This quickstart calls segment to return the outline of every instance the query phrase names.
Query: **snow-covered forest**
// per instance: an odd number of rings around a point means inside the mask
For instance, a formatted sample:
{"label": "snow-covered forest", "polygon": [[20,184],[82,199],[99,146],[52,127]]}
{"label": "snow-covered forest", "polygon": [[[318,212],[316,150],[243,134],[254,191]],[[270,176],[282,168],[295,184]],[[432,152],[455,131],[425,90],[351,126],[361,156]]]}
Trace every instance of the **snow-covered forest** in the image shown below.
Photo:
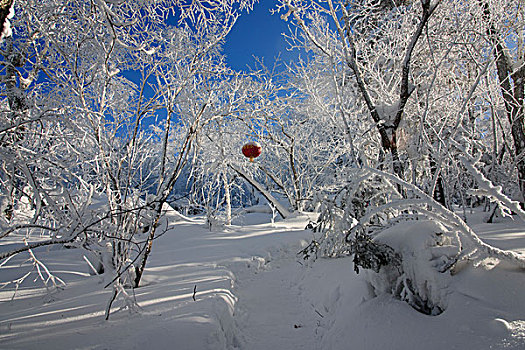
{"label": "snow-covered forest", "polygon": [[[525,340],[525,2],[518,0],[275,0],[271,11],[290,28],[283,36],[298,59],[267,64],[256,59],[250,69],[239,71],[229,68],[223,48],[236,21],[261,4],[255,0],[5,0],[0,2],[0,339],[1,349],[160,349],[524,349]],[[240,150],[248,143],[261,154],[249,160]]]}

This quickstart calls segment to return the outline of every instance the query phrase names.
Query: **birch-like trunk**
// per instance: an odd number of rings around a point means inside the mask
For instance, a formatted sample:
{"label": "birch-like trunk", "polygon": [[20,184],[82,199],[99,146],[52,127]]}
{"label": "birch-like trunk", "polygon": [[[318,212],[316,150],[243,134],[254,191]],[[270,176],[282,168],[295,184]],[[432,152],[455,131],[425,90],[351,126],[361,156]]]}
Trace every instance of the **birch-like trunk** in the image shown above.
{"label": "birch-like trunk", "polygon": [[232,165],[229,165],[230,168],[236,172],[262,194],[276,209],[284,220],[292,214],[274,197],[271,194],[265,187],[254,179],[241,169],[236,167]]}
{"label": "birch-like trunk", "polygon": [[222,176],[224,185],[225,197],[225,204],[226,208],[225,209],[225,213],[226,217],[225,222],[226,225],[231,225],[232,218],[231,201],[231,197],[230,188],[227,176],[223,171]]}

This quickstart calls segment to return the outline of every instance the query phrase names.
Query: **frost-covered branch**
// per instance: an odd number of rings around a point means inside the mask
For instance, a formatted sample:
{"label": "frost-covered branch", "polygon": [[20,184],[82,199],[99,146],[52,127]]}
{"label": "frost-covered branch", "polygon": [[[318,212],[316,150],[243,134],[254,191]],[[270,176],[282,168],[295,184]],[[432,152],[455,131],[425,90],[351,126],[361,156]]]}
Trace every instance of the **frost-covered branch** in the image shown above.
{"label": "frost-covered branch", "polygon": [[[456,214],[443,206],[421,190],[415,186],[401,179],[394,175],[378,170],[370,168],[363,169],[371,174],[380,176],[404,187],[422,200],[425,206],[431,207],[433,212],[435,212],[440,216],[432,216],[436,219],[439,219],[442,224],[449,227],[451,225],[460,232],[463,239],[463,249],[462,256],[468,256],[478,252],[484,255],[502,259],[522,268],[525,268],[525,258],[519,254],[514,252],[500,249],[492,246],[483,242],[473,230]],[[423,208],[422,214],[429,212]],[[412,209],[418,210],[417,206]]]}
{"label": "frost-covered branch", "polygon": [[462,155],[458,157],[463,165],[475,179],[479,187],[470,191],[474,195],[486,196],[497,202],[504,210],[506,209],[515,213],[525,222],[525,211],[521,208],[520,202],[512,200],[502,192],[502,186],[496,186],[481,173],[474,165],[476,163],[474,158],[466,155]]}
{"label": "frost-covered branch", "polygon": [[243,170],[233,165],[229,165],[230,169],[231,168],[247,181],[259,191],[276,209],[279,213],[284,219],[290,217],[290,212],[278,201],[272,195],[265,187],[254,179]]}

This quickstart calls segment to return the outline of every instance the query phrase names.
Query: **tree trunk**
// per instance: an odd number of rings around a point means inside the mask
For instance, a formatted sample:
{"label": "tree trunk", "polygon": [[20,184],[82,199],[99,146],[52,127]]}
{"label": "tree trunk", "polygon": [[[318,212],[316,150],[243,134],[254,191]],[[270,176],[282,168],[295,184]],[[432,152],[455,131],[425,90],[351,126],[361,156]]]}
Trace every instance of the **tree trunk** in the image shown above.
{"label": "tree trunk", "polygon": [[480,0],[479,3],[483,10],[483,16],[488,24],[487,31],[489,39],[494,47],[493,51],[496,62],[496,67],[502,95],[508,120],[511,126],[511,132],[513,139],[515,151],[515,160],[518,178],[518,185],[521,193],[521,197],[520,201],[523,208],[525,201],[525,136],[524,113],[525,73],[525,66],[518,67],[514,72],[510,58],[505,49],[505,41],[492,23],[490,8],[488,4]]}
{"label": "tree trunk", "polygon": [[2,0],[4,1],[0,1],[0,40],[3,40],[5,37],[7,27],[8,19],[9,13],[10,15],[11,8],[13,5],[14,0]]}
{"label": "tree trunk", "polygon": [[[402,65],[400,78],[398,108],[395,116],[384,116],[379,114],[377,107],[374,103],[366,85],[364,77],[358,66],[356,59],[357,51],[354,41],[352,37],[353,33],[352,26],[348,20],[349,16],[344,7],[342,9],[344,14],[345,24],[345,30],[338,26],[339,33],[341,37],[346,37],[345,46],[345,56],[347,65],[353,72],[356,79],[357,88],[359,89],[380,135],[382,147],[386,151],[392,153],[393,171],[399,178],[404,179],[404,168],[399,156],[397,140],[397,133],[404,113],[405,107],[414,89],[409,83],[410,73],[410,67],[414,50],[431,16],[439,3],[439,2],[432,6],[430,0],[421,0],[422,14],[406,48]],[[385,123],[387,117],[393,117],[393,122]]]}
{"label": "tree trunk", "polygon": [[150,253],[151,253],[153,241],[155,237],[156,230],[158,226],[160,219],[162,215],[162,208],[163,202],[158,204],[159,206],[156,211],[155,218],[152,225],[151,225],[148,237],[142,258],[139,266],[135,268],[135,273],[134,288],[138,287],[142,276]]}
{"label": "tree trunk", "polygon": [[[446,208],[448,208],[445,194],[445,190],[442,177],[440,172],[437,176],[435,188],[431,194],[434,200],[435,200]],[[433,179],[436,177],[436,173],[438,170],[436,162],[431,153],[429,161],[431,174]]]}
{"label": "tree trunk", "polygon": [[247,181],[263,195],[276,209],[279,213],[284,220],[292,214],[280,203],[272,196],[266,188],[252,178],[242,170],[234,166],[229,164],[228,166],[239,174],[243,178]]}
{"label": "tree trunk", "polygon": [[295,161],[293,141],[292,140],[292,145],[290,148],[289,155],[289,159],[292,176],[294,195],[293,209],[298,211],[302,210],[302,207],[301,188],[295,164]]}
{"label": "tree trunk", "polygon": [[225,224],[227,225],[231,225],[232,218],[231,205],[231,197],[230,188],[227,176],[223,171],[222,176],[224,185],[225,197],[225,204],[226,206],[225,211],[226,217]]}
{"label": "tree trunk", "polygon": [[392,159],[393,171],[399,178],[404,179],[404,167],[399,156],[399,153],[397,141],[397,128],[392,131],[392,139],[389,146],[390,153],[391,151]]}

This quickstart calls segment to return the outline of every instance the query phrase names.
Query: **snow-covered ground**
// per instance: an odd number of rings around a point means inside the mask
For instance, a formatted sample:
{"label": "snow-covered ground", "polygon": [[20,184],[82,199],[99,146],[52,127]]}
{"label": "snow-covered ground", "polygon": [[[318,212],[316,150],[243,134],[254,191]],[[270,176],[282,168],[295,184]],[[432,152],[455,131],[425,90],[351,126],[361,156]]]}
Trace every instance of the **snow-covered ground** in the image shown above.
{"label": "snow-covered ground", "polygon": [[[355,275],[351,258],[319,259],[314,262],[304,262],[296,254],[312,237],[312,231],[304,230],[308,217],[297,217],[272,224],[270,214],[250,213],[237,220],[236,224],[223,230],[209,231],[201,219],[177,221],[176,213],[170,213],[172,229],[156,240],[141,287],[134,291],[139,308],[123,308],[117,301],[109,321],[104,321],[104,311],[112,291],[102,288],[105,282],[102,276],[91,276],[79,249],[43,250],[37,253],[53,272],[68,284],[64,289],[47,291],[28,281],[23,284],[12,302],[13,285],[0,290],[0,349],[171,349],[503,349],[525,349],[525,272],[494,260],[485,260],[475,268],[469,264],[450,277],[450,284],[443,292],[447,299],[447,309],[439,316],[426,316],[387,294],[374,296],[362,273]],[[525,252],[525,229],[520,222],[505,221],[497,224],[478,224],[474,226],[486,242],[502,248]],[[5,281],[22,273],[24,257],[17,257],[0,267],[0,281]]]}

